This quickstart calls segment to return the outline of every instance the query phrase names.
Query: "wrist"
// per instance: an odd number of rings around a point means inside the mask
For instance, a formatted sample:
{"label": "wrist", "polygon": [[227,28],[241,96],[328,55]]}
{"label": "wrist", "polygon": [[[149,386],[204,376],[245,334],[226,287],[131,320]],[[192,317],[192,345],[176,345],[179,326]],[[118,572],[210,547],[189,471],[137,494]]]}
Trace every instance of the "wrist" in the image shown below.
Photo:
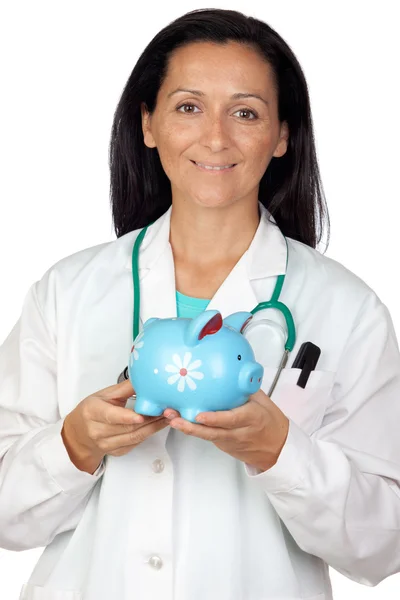
{"label": "wrist", "polygon": [[94,473],[100,465],[104,455],[100,455],[93,453],[90,449],[85,447],[78,442],[73,434],[71,434],[70,423],[67,416],[64,422],[61,432],[61,436],[65,447],[71,461],[79,470],[84,471],[90,474]]}
{"label": "wrist", "polygon": [[277,434],[276,437],[276,442],[273,448],[269,447],[264,456],[258,464],[252,465],[262,472],[266,471],[273,467],[277,462],[288,437],[289,425],[289,420],[285,415],[281,422],[277,425],[275,430]]}

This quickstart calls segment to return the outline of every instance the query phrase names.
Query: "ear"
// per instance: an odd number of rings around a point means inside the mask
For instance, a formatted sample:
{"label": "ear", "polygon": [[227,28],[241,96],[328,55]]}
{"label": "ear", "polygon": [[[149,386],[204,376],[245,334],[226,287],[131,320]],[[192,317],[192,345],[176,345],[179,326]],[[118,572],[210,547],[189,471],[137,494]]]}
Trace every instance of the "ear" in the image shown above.
{"label": "ear", "polygon": [[284,121],[281,125],[279,142],[278,143],[273,154],[273,157],[282,157],[287,151],[288,146],[289,130],[287,121]]}
{"label": "ear", "polygon": [[143,101],[141,104],[141,110],[142,128],[144,144],[149,148],[153,148],[156,147],[156,143],[152,134],[151,127],[151,116],[146,105]]}
{"label": "ear", "polygon": [[223,322],[220,312],[215,310],[207,310],[209,311],[204,311],[190,321],[185,332],[185,343],[189,346],[196,346],[200,340],[201,340],[207,335],[212,335],[216,333],[221,329]]}
{"label": "ear", "polygon": [[242,333],[245,327],[252,318],[254,314],[244,311],[240,311],[242,312],[237,312],[230,315],[223,320],[223,324],[228,326]]}

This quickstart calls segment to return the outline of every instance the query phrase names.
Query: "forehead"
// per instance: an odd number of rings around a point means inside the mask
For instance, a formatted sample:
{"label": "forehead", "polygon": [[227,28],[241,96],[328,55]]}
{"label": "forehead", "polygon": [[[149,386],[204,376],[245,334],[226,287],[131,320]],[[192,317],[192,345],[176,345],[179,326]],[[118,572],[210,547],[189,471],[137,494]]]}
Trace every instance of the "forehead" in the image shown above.
{"label": "forehead", "polygon": [[260,91],[271,88],[273,84],[272,70],[270,65],[255,49],[236,42],[229,42],[225,44],[218,44],[211,42],[195,42],[174,50],[169,59],[167,74],[162,87],[168,92],[172,86],[191,87],[204,90],[208,85],[213,89],[219,88],[223,90],[231,87],[238,91],[250,91],[246,88],[258,89]]}

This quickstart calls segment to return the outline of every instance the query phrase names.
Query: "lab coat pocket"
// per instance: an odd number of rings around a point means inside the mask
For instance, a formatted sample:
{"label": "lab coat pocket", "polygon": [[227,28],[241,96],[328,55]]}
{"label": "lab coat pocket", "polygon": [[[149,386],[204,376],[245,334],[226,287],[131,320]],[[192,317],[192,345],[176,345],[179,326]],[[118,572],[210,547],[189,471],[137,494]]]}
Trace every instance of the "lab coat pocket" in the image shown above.
{"label": "lab coat pocket", "polygon": [[[330,371],[314,370],[311,373],[305,388],[298,386],[297,381],[301,372],[300,368],[288,368],[283,369],[275,389],[271,395],[271,400],[292,420],[306,432],[310,434],[317,430],[321,424],[328,402],[330,393],[333,386],[335,373]],[[267,393],[278,369],[266,367],[264,370],[264,374],[262,386],[263,391]]]}
{"label": "lab coat pocket", "polygon": [[46,588],[41,586],[28,584],[24,584],[21,590],[19,600],[83,600],[83,596],[81,592],[77,591],[69,590],[61,590],[51,589],[47,587]]}

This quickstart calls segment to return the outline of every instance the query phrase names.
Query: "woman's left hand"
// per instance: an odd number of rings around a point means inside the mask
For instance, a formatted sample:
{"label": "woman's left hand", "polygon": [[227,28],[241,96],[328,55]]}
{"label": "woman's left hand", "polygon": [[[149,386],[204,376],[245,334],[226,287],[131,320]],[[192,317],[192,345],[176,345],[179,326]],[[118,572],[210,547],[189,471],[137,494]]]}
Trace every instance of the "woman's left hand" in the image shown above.
{"label": "woman's left hand", "polygon": [[236,458],[263,471],[267,470],[275,464],[285,443],[289,427],[289,421],[286,416],[262,390],[259,390],[242,406],[226,411],[203,412],[197,416],[196,421],[201,420],[201,424],[195,424],[176,415],[180,414],[169,408],[164,411],[164,416],[171,418],[170,425],[186,434],[198,437],[205,440],[212,441],[218,448]]}

